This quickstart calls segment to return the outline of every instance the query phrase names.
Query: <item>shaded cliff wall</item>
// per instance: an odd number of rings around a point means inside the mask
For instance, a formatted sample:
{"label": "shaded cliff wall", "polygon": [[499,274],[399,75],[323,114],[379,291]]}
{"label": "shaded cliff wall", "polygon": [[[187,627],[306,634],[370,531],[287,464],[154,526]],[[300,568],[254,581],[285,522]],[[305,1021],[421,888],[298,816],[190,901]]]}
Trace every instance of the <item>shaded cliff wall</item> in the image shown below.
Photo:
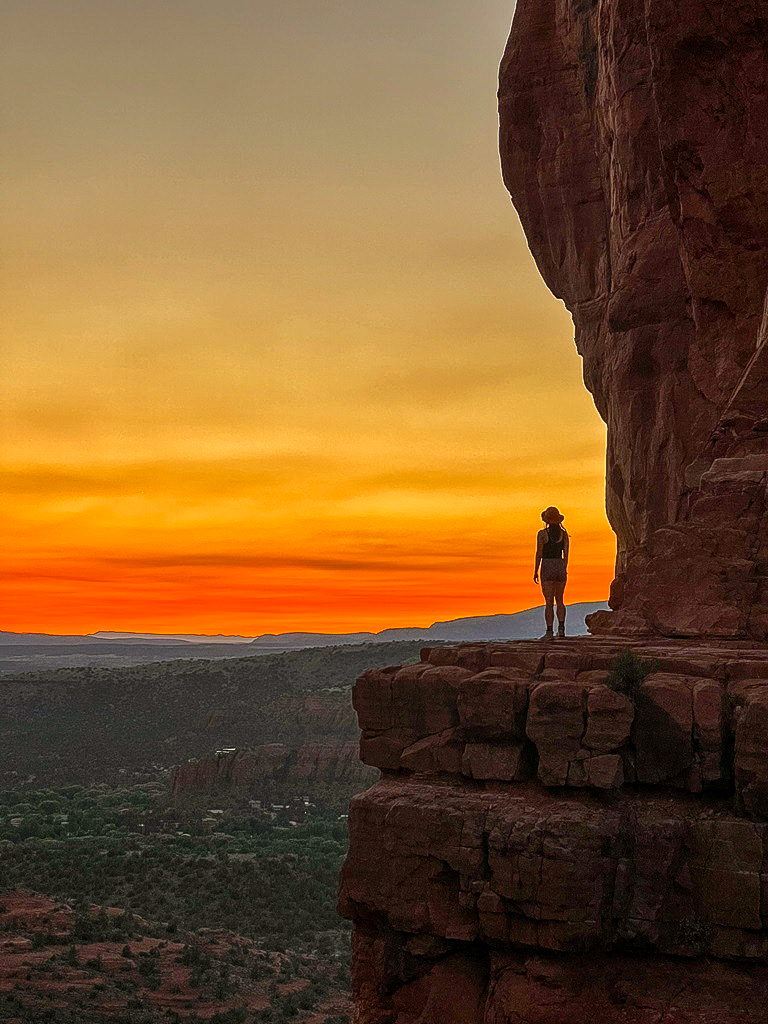
{"label": "shaded cliff wall", "polygon": [[768,523],[765,516],[768,449],[768,4],[765,0],[737,0],[722,4],[693,0],[519,0],[500,76],[500,148],[505,179],[544,281],[572,312],[586,383],[608,428],[606,509],[618,541],[617,570],[611,598],[614,615],[599,613],[590,622],[592,630],[764,636],[768,633]]}
{"label": "shaded cliff wall", "polygon": [[352,800],[349,853],[342,877],[340,910],[354,922],[353,986],[358,1024],[580,1024],[593,1018],[603,1024],[764,1024],[768,994],[768,647],[640,642],[632,646],[656,664],[631,696],[609,687],[609,667],[628,644],[608,637],[549,643],[533,641],[424,651],[421,664],[367,672],[354,687],[363,761],[382,770],[381,781]]}

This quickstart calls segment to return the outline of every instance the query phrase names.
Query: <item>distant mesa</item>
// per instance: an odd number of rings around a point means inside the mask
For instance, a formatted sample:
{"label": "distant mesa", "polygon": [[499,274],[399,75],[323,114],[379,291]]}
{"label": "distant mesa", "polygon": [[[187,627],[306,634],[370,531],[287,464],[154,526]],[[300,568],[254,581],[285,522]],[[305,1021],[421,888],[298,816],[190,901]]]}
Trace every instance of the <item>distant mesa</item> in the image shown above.
{"label": "distant mesa", "polygon": [[[68,646],[110,644],[125,644],[151,646],[171,646],[182,649],[184,653],[171,653],[168,657],[193,656],[189,650],[194,645],[213,647],[234,646],[283,650],[312,647],[425,639],[466,640],[522,639],[537,636],[541,632],[542,610],[541,606],[514,613],[466,617],[436,622],[427,627],[394,627],[375,632],[338,633],[292,632],[251,637],[224,635],[138,633],[101,631],[86,635],[57,636],[52,634],[0,632],[0,650],[4,645]],[[573,636],[586,634],[585,616],[607,607],[607,601],[577,603],[569,606],[569,631]],[[254,652],[241,650],[236,652],[238,656]]]}
{"label": "distant mesa", "polygon": [[92,645],[109,642],[115,642],[148,646],[155,644],[180,644],[184,642],[181,638],[173,636],[130,634],[103,634],[99,633],[83,635],[63,635],[40,633],[19,633],[7,631],[0,631],[0,646],[16,644],[46,646],[44,645],[73,646]]}
{"label": "distant mesa", "polygon": [[171,640],[182,641],[192,643],[249,643],[253,637],[236,636],[219,634],[214,635],[192,634],[169,634],[98,631],[88,636],[100,640],[121,640],[125,641],[138,640],[149,642],[167,642]]}
{"label": "distant mesa", "polygon": [[[541,632],[542,610],[541,606],[516,613],[466,617],[432,623],[429,627],[395,627],[376,632],[363,632],[344,634],[304,633],[300,632],[260,636],[252,641],[253,645],[263,646],[272,643],[282,646],[290,645],[319,646],[338,644],[347,644],[425,639],[468,640],[520,639],[532,638]],[[569,606],[571,635],[586,635],[585,616],[597,610],[606,608],[606,602],[584,602]]]}
{"label": "distant mesa", "polygon": [[[467,617],[435,622],[427,627],[391,627],[377,632],[361,631],[352,633],[290,632],[252,637],[216,635],[176,634],[171,635],[122,633],[101,631],[92,635],[95,639],[132,640],[136,639],[182,641],[193,643],[245,643],[260,647],[275,646],[283,649],[290,648],[407,640],[428,639],[467,640],[518,639],[535,637],[541,631],[542,611],[540,606],[515,613]],[[583,617],[608,606],[606,601],[577,603],[569,607],[571,631],[573,635],[583,635],[587,632]]]}

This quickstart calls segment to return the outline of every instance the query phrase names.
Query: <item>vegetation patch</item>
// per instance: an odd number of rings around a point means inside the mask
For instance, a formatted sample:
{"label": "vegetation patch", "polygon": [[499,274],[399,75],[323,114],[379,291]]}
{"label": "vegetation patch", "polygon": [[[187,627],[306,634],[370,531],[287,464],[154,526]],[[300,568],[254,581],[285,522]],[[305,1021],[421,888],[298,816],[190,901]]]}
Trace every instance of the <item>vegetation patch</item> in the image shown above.
{"label": "vegetation patch", "polygon": [[629,650],[621,653],[612,661],[610,673],[605,682],[609,688],[628,697],[632,702],[636,704],[643,681],[646,677],[656,671],[658,666],[656,661],[639,657],[633,651]]}
{"label": "vegetation patch", "polygon": [[219,748],[249,749],[278,741],[295,750],[310,742],[343,741],[356,743],[359,734],[351,702],[351,685],[364,670],[380,664],[399,664],[419,658],[420,643],[410,642],[308,649],[281,654],[221,660],[180,660],[122,668],[81,667],[48,672],[7,675],[0,680],[0,739],[4,756],[0,771],[0,787],[23,788],[31,777],[37,786],[151,781],[163,770],[193,758],[206,757]]}
{"label": "vegetation patch", "polygon": [[[292,1021],[346,1021],[349,1010],[349,924],[336,915],[338,876],[347,848],[346,819],[327,807],[298,808],[261,812],[247,800],[217,806],[214,826],[199,808],[180,808],[169,803],[161,783],[122,788],[69,786],[65,788],[0,792],[0,907],[0,957],[4,931],[25,942],[15,950],[33,963],[29,982],[0,995],[0,1019],[71,1021],[217,1021],[221,1024]],[[22,893],[40,893],[51,900],[51,910],[24,921],[11,905]],[[110,1017],[98,1006],[117,999],[116,991],[125,995],[124,1010]]]}

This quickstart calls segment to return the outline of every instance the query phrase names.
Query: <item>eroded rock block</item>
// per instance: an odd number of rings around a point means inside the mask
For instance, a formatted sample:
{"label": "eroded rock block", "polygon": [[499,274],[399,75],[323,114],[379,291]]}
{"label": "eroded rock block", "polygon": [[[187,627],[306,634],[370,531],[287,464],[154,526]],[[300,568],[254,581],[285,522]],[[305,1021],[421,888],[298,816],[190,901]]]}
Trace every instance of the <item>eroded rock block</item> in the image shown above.
{"label": "eroded rock block", "polygon": [[414,730],[404,729],[389,729],[382,733],[376,733],[364,732],[360,742],[360,759],[366,764],[384,771],[396,772],[400,767],[400,760],[404,750],[412,745],[417,741],[418,737]]}
{"label": "eroded rock block", "polygon": [[400,758],[400,767],[417,772],[443,772],[459,774],[462,770],[462,759],[464,751],[464,744],[457,729],[448,729],[441,733],[429,736],[404,749]]}
{"label": "eroded rock block", "polygon": [[365,672],[357,679],[352,692],[352,703],[358,717],[360,730],[387,730],[393,726],[393,707],[391,685],[392,678],[398,673],[399,667],[380,669],[372,669]]}
{"label": "eroded rock block", "polygon": [[585,731],[586,706],[585,689],[576,682],[542,682],[532,690],[526,727],[527,736],[536,746],[539,756],[539,777],[545,785],[562,786],[567,784],[569,763],[582,749],[582,737]]}
{"label": "eroded rock block", "polygon": [[599,612],[588,621],[594,631],[767,637],[759,548],[766,538],[766,386],[768,382],[765,307],[768,278],[768,120],[764,116],[768,80],[764,0],[715,5],[703,0],[647,0],[642,4],[519,0],[500,75],[500,148],[504,176],[543,279],[572,313],[585,382],[608,426],[606,506],[618,540],[616,579],[610,595],[613,613]]}
{"label": "eroded rock block", "polygon": [[478,740],[505,739],[510,741],[524,739],[529,687],[527,681],[498,669],[491,669],[469,678],[460,685],[458,693],[458,710],[459,720],[467,739]]}
{"label": "eroded rock block", "polygon": [[645,679],[638,697],[632,735],[635,751],[637,780],[642,783],[656,784],[670,782],[693,765],[692,729],[693,725],[693,700],[690,686],[680,677],[657,673]]}
{"label": "eroded rock block", "polygon": [[634,705],[625,695],[615,692],[602,684],[589,689],[587,700],[587,728],[583,738],[583,746],[594,752],[608,753],[619,749],[629,741],[631,728],[635,713]]}
{"label": "eroded rock block", "polygon": [[517,669],[532,677],[538,673],[542,667],[544,659],[544,655],[541,649],[529,644],[524,647],[519,644],[511,643],[504,645],[492,645],[490,656],[490,667],[509,668]]}
{"label": "eroded rock block", "polygon": [[768,686],[760,685],[748,689],[744,705],[739,711],[735,732],[734,773],[739,801],[748,815],[764,820],[768,819]]}
{"label": "eroded rock block", "polygon": [[623,758],[614,752],[626,746],[629,740],[634,711],[631,701],[602,685],[586,687],[579,683],[547,681],[535,686],[531,696],[526,734],[536,746],[539,757],[538,777],[546,786],[592,787],[600,789],[620,788],[624,781]]}
{"label": "eroded rock block", "polygon": [[457,695],[456,691],[460,684],[472,674],[469,670],[456,666],[435,667],[427,663],[404,666],[391,679],[392,725],[413,730],[421,738],[458,726]]}
{"label": "eroded rock block", "polygon": [[478,742],[465,744],[462,764],[462,773],[474,779],[482,780],[521,781],[530,777],[534,772],[530,749],[523,742],[507,743]]}
{"label": "eroded rock block", "polygon": [[587,785],[600,789],[618,789],[624,784],[624,778],[623,759],[615,754],[601,754],[590,758],[586,761]]}

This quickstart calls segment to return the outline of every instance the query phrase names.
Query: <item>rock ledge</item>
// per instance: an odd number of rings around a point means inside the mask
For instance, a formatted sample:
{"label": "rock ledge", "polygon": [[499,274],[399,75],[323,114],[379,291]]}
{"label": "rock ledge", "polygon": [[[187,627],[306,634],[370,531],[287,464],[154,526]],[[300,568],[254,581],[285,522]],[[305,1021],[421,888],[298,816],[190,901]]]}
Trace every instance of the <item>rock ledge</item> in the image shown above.
{"label": "rock ledge", "polygon": [[[360,1024],[571,1024],[600,1012],[600,1021],[651,1024],[660,1005],[679,1015],[662,1019],[697,1024],[764,1021],[768,981],[768,646],[755,644],[660,642],[584,638],[553,642],[524,641],[423,650],[420,663],[366,672],[352,693],[362,733],[361,758],[382,771],[381,781],[354,799],[350,815],[350,851],[342,876],[340,911],[355,922],[353,980]],[[606,685],[614,658],[630,649],[652,669],[630,697]],[[705,978],[704,957],[716,965]]]}

